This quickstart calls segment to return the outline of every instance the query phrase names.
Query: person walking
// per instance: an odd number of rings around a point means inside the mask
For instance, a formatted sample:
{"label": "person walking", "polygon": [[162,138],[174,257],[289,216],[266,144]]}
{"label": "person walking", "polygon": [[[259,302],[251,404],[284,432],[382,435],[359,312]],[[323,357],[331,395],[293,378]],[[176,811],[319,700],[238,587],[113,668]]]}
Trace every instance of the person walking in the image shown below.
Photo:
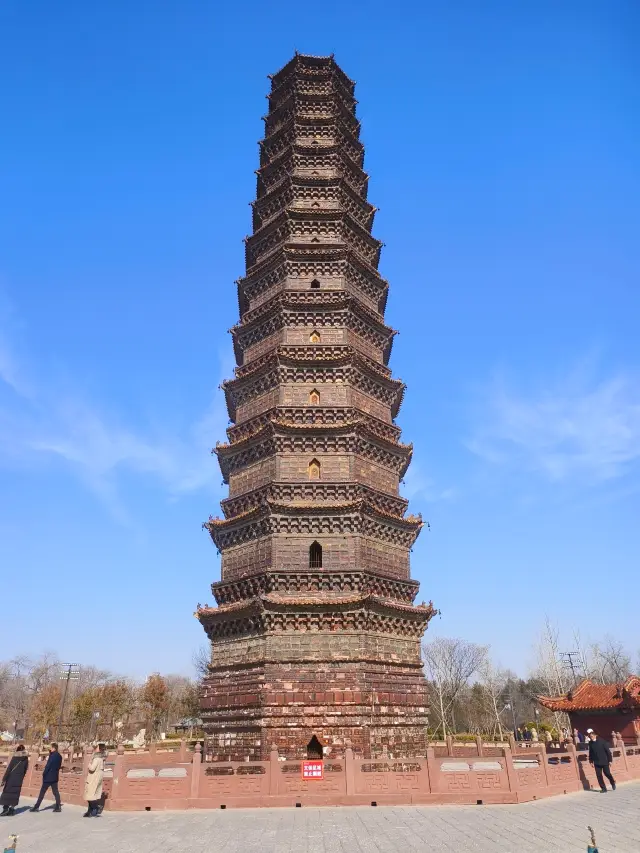
{"label": "person walking", "polygon": [[610,770],[610,765],[612,761],[612,754],[608,744],[602,739],[598,738],[594,730],[589,728],[587,732],[589,739],[589,763],[594,767],[598,782],[602,793],[606,793],[607,791],[603,776],[607,778],[611,784],[612,790],[616,791],[616,784]]}
{"label": "person walking", "polygon": [[82,816],[87,817],[95,817],[99,816],[99,805],[102,795],[102,791],[104,768],[104,764],[103,753],[106,746],[102,743],[98,745],[98,751],[94,753],[93,757],[88,767],[88,773],[84,790],[84,798],[88,803],[88,807],[87,812]]}
{"label": "person walking", "polygon": [[22,786],[28,767],[28,755],[23,744],[19,744],[15,754],[11,759],[6,769],[2,779],[3,790],[0,796],[0,803],[3,807],[0,816],[13,816],[15,813],[15,807],[18,805]]}
{"label": "person walking", "polygon": [[38,812],[43,799],[50,787],[55,799],[55,806],[53,811],[58,813],[62,811],[61,802],[58,787],[59,775],[62,762],[62,757],[58,750],[58,744],[54,742],[50,744],[50,752],[43,772],[42,785],[36,802],[30,811],[33,812]]}

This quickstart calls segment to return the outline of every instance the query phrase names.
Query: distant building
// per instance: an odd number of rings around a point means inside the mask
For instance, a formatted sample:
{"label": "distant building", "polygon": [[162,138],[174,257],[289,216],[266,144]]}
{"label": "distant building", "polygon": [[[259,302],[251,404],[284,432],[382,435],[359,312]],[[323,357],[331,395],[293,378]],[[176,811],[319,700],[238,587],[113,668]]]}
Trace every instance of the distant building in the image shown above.
{"label": "distant building", "polygon": [[566,694],[558,697],[539,696],[538,701],[544,707],[555,712],[563,712],[569,715],[572,729],[577,729],[584,734],[589,727],[605,739],[610,739],[612,731],[619,732],[626,743],[636,743],[640,733],[640,676],[630,676],[625,682],[602,685],[586,679]]}

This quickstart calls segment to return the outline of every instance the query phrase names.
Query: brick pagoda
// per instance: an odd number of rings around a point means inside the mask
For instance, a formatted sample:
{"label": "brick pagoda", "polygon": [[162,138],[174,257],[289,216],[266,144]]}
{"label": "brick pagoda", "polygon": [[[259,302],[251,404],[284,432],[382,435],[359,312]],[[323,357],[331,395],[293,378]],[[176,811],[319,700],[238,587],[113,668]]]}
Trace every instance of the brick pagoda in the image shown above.
{"label": "brick pagoda", "polygon": [[393,377],[387,365],[395,332],[383,322],[388,286],[378,271],[381,243],[371,235],[375,209],[368,199],[353,84],[332,58],[297,55],[272,78],[265,134],[261,144],[252,235],[246,239],[246,276],[238,281],[240,322],[231,330],[237,364],[234,377],[223,385],[231,423],[227,442],[215,450],[230,496],[222,502],[223,518],[211,518],[206,526],[221,555],[221,580],[211,585],[217,607],[199,607],[197,614],[212,644],[212,663],[203,688],[202,715],[215,757],[228,759],[265,758],[274,744],[287,758],[303,757],[324,748],[326,756],[340,756],[348,746],[364,757],[380,755],[384,746],[394,758],[425,754],[428,707],[427,690],[420,657],[420,641],[434,611],[432,605],[413,605],[419,584],[410,578],[409,553],[422,525],[422,518],[406,514],[407,501],[399,496],[399,484],[409,465],[413,447],[402,442],[395,422],[405,385]]}

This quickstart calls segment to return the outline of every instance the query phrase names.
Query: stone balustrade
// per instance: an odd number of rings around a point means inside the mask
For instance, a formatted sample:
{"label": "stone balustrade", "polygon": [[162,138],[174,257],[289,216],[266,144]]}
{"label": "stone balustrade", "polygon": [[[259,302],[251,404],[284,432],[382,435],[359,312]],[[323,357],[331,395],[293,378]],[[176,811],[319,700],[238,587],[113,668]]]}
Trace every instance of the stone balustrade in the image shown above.
{"label": "stone balustrade", "polygon": [[[569,743],[563,751],[547,751],[544,744],[512,744],[456,743],[450,737],[445,744],[429,747],[424,758],[395,759],[385,753],[378,759],[359,759],[348,749],[343,759],[324,759],[322,779],[305,780],[302,776],[302,762],[281,757],[274,748],[267,762],[206,762],[200,745],[190,752],[183,741],[178,751],[164,751],[153,745],[146,752],[126,752],[122,746],[106,755],[104,784],[105,808],[113,810],[147,810],[273,806],[401,804],[480,804],[517,803],[597,787],[597,782],[586,752]],[[83,804],[84,781],[93,750],[91,746],[80,752],[63,751],[63,767],[59,785],[63,803]],[[625,744],[616,735],[613,739],[613,772],[618,782],[640,779],[640,738],[636,745]],[[46,754],[32,753],[22,794],[35,797],[39,790]],[[9,755],[0,755],[0,767],[8,761]]]}

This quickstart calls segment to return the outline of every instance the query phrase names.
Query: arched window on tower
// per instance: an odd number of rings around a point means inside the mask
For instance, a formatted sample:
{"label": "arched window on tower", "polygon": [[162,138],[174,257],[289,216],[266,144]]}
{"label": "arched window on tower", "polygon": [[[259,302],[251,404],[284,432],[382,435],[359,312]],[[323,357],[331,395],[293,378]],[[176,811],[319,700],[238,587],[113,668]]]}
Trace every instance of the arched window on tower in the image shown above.
{"label": "arched window on tower", "polygon": [[311,545],[309,551],[309,567],[315,569],[322,568],[322,546],[315,540]]}
{"label": "arched window on tower", "polygon": [[320,401],[320,396],[319,392],[314,388],[309,395],[309,405],[319,405]]}
{"label": "arched window on tower", "polygon": [[319,289],[321,285],[320,284],[319,280],[315,279],[313,279],[310,285],[312,289]]}
{"label": "arched window on tower", "polygon": [[310,334],[310,335],[309,339],[310,343],[314,344],[316,343],[320,343],[321,339],[320,333],[315,330]]}
{"label": "arched window on tower", "polygon": [[321,469],[320,462],[316,459],[312,459],[308,466],[308,475],[310,480],[316,480],[320,479],[320,475]]}

